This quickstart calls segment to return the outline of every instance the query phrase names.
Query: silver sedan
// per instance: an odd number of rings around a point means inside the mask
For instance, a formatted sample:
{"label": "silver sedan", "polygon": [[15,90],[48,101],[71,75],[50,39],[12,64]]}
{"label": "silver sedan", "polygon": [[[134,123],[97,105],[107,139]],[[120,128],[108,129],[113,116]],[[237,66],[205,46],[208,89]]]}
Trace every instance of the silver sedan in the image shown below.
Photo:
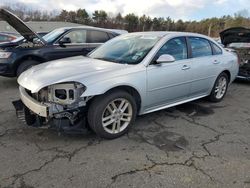
{"label": "silver sedan", "polygon": [[113,39],[92,52],[88,57],[76,57],[58,60],[36,66],[25,72],[19,78],[21,99],[26,111],[25,115],[28,116],[28,124],[36,124],[39,117],[39,126],[43,126],[49,122],[51,127],[55,125],[65,130],[82,127],[85,118],[91,129],[102,137],[111,139],[116,138],[126,133],[135,120],[136,116],[167,108],[208,96],[211,102],[218,102],[223,99],[231,82],[235,79],[239,68],[237,56],[233,53],[225,50],[213,40],[200,34],[172,32],[144,32],[126,34]]}

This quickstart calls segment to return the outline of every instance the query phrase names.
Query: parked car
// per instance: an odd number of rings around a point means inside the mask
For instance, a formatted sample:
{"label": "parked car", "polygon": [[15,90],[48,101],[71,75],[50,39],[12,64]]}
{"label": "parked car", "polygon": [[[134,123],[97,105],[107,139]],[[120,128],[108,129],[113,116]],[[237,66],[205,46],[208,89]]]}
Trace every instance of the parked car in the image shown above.
{"label": "parked car", "polygon": [[220,33],[222,44],[227,48],[235,50],[239,56],[240,64],[239,73],[237,77],[238,79],[249,80],[250,80],[250,29],[245,28],[241,27],[237,27],[233,28],[230,28]]}
{"label": "parked car", "polygon": [[0,9],[0,17],[7,22],[13,27],[23,36],[25,40],[11,42],[9,43],[4,43],[0,44],[0,75],[3,76],[13,77],[18,76],[24,71],[33,66],[47,61],[68,57],[82,55],[87,55],[91,51],[103,43],[116,36],[120,35],[121,31],[118,31],[99,28],[85,26],[79,27],[72,27],[60,28],[53,31],[42,37],[38,34],[33,31],[23,22],[17,17],[10,12],[4,9]]}
{"label": "parked car", "polygon": [[13,33],[0,32],[0,43],[5,42],[9,42],[15,40],[17,37],[18,39],[18,35],[17,35]]}
{"label": "parked car", "polygon": [[18,79],[20,90],[21,102],[14,102],[16,109],[20,112],[24,103],[25,118],[28,125],[41,126],[48,124],[52,127],[56,127],[60,130],[68,131],[83,127],[86,118],[90,127],[99,136],[110,139],[116,138],[126,133],[137,116],[174,106],[208,96],[211,101],[218,102],[224,98],[229,85],[235,78],[238,72],[238,59],[236,54],[227,51],[221,47],[213,40],[203,35],[189,33],[167,32],[145,32],[143,33],[134,33],[122,35],[109,41],[95,50],[87,57],[77,57],[58,60],[36,66],[24,72]]}

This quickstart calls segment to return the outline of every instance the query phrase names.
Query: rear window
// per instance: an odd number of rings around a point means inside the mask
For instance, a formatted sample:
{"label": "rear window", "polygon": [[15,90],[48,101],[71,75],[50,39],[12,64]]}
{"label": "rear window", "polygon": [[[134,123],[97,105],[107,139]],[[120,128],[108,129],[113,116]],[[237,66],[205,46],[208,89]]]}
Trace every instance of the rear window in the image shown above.
{"label": "rear window", "polygon": [[89,32],[88,39],[88,43],[103,43],[109,40],[109,37],[107,33],[102,31],[87,31]]}
{"label": "rear window", "polygon": [[191,46],[192,52],[192,57],[194,58],[208,56],[212,55],[212,49],[209,41],[203,38],[197,37],[189,37],[189,41]]}

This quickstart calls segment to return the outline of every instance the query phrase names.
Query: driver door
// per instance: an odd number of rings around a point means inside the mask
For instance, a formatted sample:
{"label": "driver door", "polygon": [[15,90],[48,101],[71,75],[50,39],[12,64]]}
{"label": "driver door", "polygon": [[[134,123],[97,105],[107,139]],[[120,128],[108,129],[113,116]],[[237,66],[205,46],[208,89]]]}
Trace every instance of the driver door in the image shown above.
{"label": "driver door", "polygon": [[90,52],[88,43],[87,42],[87,30],[83,29],[76,29],[78,30],[73,30],[64,35],[60,40],[64,39],[62,38],[66,38],[70,41],[64,44],[59,44],[60,42],[59,43],[54,45],[54,50],[50,52],[49,53],[51,57],[51,59],[58,59],[62,58],[88,54]]}
{"label": "driver door", "polygon": [[[187,99],[190,92],[191,81],[191,62],[188,58],[188,52],[187,45],[185,37],[177,37],[179,38],[174,38],[165,43],[157,53],[152,63],[147,67],[147,99],[146,110],[149,111],[155,108],[160,108]],[[158,64],[154,62],[156,60],[163,54],[167,54],[171,55],[175,58],[175,62],[164,63]]]}

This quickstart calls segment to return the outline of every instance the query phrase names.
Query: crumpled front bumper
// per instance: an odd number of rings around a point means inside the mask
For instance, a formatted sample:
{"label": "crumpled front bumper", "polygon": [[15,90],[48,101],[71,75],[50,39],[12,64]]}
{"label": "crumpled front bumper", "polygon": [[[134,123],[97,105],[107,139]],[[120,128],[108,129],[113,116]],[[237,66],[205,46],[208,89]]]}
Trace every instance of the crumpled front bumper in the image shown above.
{"label": "crumpled front bumper", "polygon": [[58,119],[51,116],[50,111],[50,107],[47,105],[39,102],[34,99],[26,92],[25,88],[24,88],[20,86],[19,88],[21,100],[14,101],[12,102],[16,110],[17,117],[28,125],[28,126],[39,127],[47,126],[49,128],[54,129],[60,132],[63,132],[71,134],[82,134],[88,132],[88,128],[86,127],[87,123],[86,117],[83,112],[82,115],[73,125],[68,118],[62,118]]}
{"label": "crumpled front bumper", "polygon": [[25,106],[33,112],[38,115],[42,117],[46,117],[45,118],[49,116],[49,106],[48,106],[37,101],[30,96],[22,86],[19,87],[21,101],[22,101]]}

